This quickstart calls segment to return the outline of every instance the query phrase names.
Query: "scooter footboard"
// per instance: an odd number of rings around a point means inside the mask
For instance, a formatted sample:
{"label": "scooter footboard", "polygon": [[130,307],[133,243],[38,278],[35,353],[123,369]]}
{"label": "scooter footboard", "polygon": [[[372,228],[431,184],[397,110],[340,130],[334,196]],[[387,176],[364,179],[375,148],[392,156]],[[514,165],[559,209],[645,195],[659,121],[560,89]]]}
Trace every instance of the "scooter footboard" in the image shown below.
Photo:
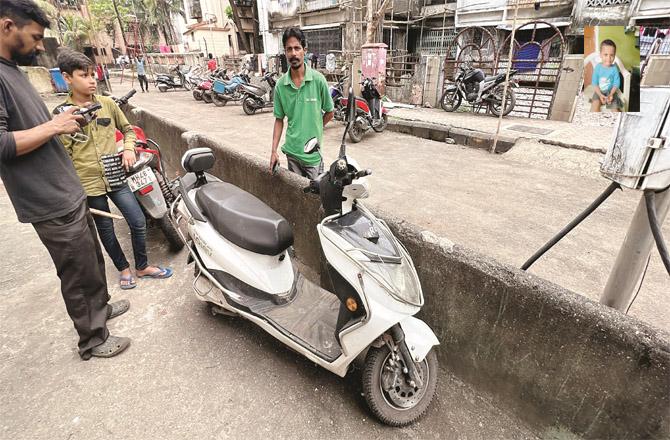
{"label": "scooter footboard", "polygon": [[436,336],[430,327],[422,321],[414,317],[410,316],[399,322],[405,336],[405,341],[415,362],[421,362],[434,345],[439,345],[439,342]]}

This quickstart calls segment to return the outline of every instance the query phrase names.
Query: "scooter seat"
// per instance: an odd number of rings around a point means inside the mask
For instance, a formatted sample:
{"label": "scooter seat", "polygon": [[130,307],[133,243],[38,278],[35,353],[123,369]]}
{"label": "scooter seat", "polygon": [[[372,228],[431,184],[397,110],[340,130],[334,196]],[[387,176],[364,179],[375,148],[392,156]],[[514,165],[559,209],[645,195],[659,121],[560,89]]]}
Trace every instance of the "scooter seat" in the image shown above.
{"label": "scooter seat", "polygon": [[195,199],[198,206],[217,232],[234,244],[247,250],[265,255],[278,255],[292,245],[294,240],[291,227],[287,220],[256,197],[231,184],[223,182],[211,182],[203,186],[197,191]]}

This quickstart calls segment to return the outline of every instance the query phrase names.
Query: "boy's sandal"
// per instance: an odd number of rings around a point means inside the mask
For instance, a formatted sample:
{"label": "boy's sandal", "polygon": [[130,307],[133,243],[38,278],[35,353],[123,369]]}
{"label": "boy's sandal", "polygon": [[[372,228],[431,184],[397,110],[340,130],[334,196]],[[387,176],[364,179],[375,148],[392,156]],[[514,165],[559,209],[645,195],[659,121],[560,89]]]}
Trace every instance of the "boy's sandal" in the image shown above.
{"label": "boy's sandal", "polygon": [[112,357],[117,355],[122,352],[129,347],[131,340],[126,337],[118,337],[109,335],[106,341],[102,344],[92,348],[90,351],[91,356],[106,358]]}
{"label": "boy's sandal", "polygon": [[162,279],[171,277],[173,273],[173,271],[170,267],[165,268],[158,266],[156,267],[161,270],[157,271],[159,272],[156,272],[139,276],[139,278],[147,278]]}
{"label": "boy's sandal", "polygon": [[[131,275],[127,275],[129,276],[120,276],[119,281],[120,288],[123,290],[127,290],[135,288],[137,285],[135,280],[133,276]],[[126,284],[123,283],[125,280]]]}
{"label": "boy's sandal", "polygon": [[121,300],[113,303],[109,303],[107,319],[111,319],[121,315],[130,309],[130,303],[126,298]]}

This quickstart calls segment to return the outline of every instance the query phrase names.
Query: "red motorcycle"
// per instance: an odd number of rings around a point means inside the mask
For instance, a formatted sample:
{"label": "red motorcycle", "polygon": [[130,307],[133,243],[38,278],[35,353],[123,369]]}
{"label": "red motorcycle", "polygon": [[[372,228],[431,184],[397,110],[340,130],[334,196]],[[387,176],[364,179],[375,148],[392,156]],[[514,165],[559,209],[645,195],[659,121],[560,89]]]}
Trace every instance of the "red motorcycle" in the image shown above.
{"label": "red motorcycle", "polygon": [[[362,87],[361,92],[363,97],[356,97],[356,118],[349,131],[349,138],[353,143],[357,143],[361,141],[364,134],[370,129],[378,133],[383,132],[387,125],[388,121],[388,111],[383,105],[380,94],[374,83],[375,78],[365,78],[361,83]],[[335,102],[336,107],[334,112],[337,120],[341,117],[345,117],[346,111],[338,111],[343,108],[346,110],[348,99],[341,95]],[[333,94],[333,89],[330,93]]]}
{"label": "red motorcycle", "polygon": [[[170,206],[175,199],[174,195],[171,189],[171,183],[167,176],[161,154],[159,144],[147,137],[143,129],[137,126],[132,126],[136,136],[135,149],[137,156],[137,161],[126,174],[126,181],[129,188],[134,193],[148,220],[152,220],[160,227],[173,251],[177,251],[183,248],[184,244],[167,215]],[[119,106],[125,105],[131,97],[135,94],[136,90],[131,90],[128,94],[120,98],[112,97]],[[124,135],[116,129],[116,139],[119,155],[123,152]]]}

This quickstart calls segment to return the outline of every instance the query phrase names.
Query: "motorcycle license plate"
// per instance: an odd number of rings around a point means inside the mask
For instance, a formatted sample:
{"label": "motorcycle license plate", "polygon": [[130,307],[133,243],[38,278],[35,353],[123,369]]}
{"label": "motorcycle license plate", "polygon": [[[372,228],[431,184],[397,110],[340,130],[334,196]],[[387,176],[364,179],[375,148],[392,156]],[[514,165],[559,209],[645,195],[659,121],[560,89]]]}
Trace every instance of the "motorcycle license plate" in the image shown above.
{"label": "motorcycle license plate", "polygon": [[128,185],[131,191],[134,192],[139,190],[151,184],[153,177],[153,173],[149,168],[145,168],[140,171],[132,175],[127,178]]}

